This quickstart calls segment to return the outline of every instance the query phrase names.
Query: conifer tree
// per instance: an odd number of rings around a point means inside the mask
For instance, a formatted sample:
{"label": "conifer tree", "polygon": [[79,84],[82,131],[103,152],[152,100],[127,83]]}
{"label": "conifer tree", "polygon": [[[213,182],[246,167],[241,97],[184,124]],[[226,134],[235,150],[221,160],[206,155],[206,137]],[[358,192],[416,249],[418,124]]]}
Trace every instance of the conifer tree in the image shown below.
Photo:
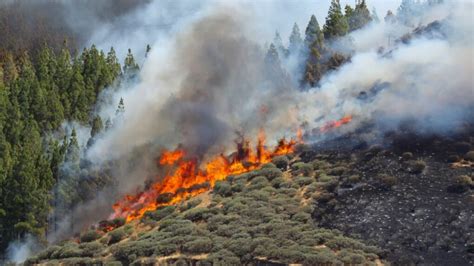
{"label": "conifer tree", "polygon": [[350,7],[346,6],[346,13],[345,15],[349,25],[349,31],[352,31],[357,30],[363,27],[372,21],[372,17],[367,7],[365,0],[360,0],[356,5],[355,9],[353,10],[352,11]]}
{"label": "conifer tree", "polygon": [[283,42],[280,35],[278,31],[276,31],[275,34],[274,38],[273,43],[279,54],[279,55],[284,56],[288,55],[286,54],[288,53],[286,48],[284,47]]}
{"label": "conifer tree", "polygon": [[372,9],[372,19],[375,23],[379,23],[380,21],[380,19],[376,10],[374,6]]}
{"label": "conifer tree", "polygon": [[325,39],[331,40],[332,39],[344,36],[349,31],[349,26],[346,18],[343,14],[341,9],[340,0],[332,0],[323,30]]}
{"label": "conifer tree", "polygon": [[132,78],[136,76],[139,70],[139,67],[137,63],[136,63],[133,55],[131,49],[128,49],[128,53],[125,59],[123,70],[124,75],[128,76],[128,77]]}
{"label": "conifer tree", "polygon": [[314,15],[312,15],[308,24],[305,31],[305,39],[304,43],[308,48],[313,45],[316,45],[320,47],[322,46],[324,41],[324,37],[319,25],[318,21]]}
{"label": "conifer tree", "polygon": [[290,33],[289,40],[289,52],[292,53],[299,52],[301,49],[303,45],[303,41],[301,35],[300,30],[297,24],[298,23],[294,23],[291,34]]}

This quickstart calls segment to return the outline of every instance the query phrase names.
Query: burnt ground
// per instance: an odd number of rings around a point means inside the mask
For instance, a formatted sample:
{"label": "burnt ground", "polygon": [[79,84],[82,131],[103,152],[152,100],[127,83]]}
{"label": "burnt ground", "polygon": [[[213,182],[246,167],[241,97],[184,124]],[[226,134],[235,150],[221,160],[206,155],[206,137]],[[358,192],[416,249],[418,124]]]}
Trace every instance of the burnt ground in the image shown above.
{"label": "burnt ground", "polygon": [[[349,170],[341,176],[339,185],[333,192],[333,201],[319,203],[313,216],[319,226],[339,230],[350,236],[362,239],[383,249],[382,258],[395,265],[473,265],[474,257],[474,197],[472,184],[460,184],[457,178],[461,176],[473,178],[473,166],[453,167],[452,161],[467,162],[461,159],[474,146],[472,134],[464,134],[455,138],[421,137],[411,134],[386,137],[381,143],[389,143],[384,147],[377,145],[369,147],[363,143],[356,145],[346,145],[348,140],[343,138],[315,147],[305,158],[322,158],[337,165],[342,161],[347,162]],[[355,183],[349,176],[357,177]],[[425,166],[418,167],[422,160]]]}

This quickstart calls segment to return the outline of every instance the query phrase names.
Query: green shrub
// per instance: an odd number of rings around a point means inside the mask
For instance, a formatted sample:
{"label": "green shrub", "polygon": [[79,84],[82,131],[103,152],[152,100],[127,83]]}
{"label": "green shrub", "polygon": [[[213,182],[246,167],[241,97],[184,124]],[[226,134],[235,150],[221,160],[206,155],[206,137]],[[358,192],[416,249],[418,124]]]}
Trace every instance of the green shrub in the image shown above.
{"label": "green shrub", "polygon": [[297,221],[303,223],[307,223],[305,222],[311,221],[311,215],[307,213],[303,212],[299,212],[292,216],[292,220]]}
{"label": "green shrub", "polygon": [[193,254],[206,253],[210,252],[213,248],[213,244],[210,238],[206,237],[199,237],[191,241],[185,243],[183,247],[183,251],[188,252]]}
{"label": "green shrub", "polygon": [[272,187],[276,188],[280,188],[280,185],[284,182],[285,182],[284,178],[280,177],[276,177],[278,178],[273,179],[271,182]]}
{"label": "green shrub", "polygon": [[233,181],[231,188],[232,192],[235,193],[244,191],[245,187],[245,182],[242,180],[238,180],[234,182]]}
{"label": "green shrub", "polygon": [[122,266],[123,264],[119,261],[107,261],[102,265],[107,266]]}
{"label": "green shrub", "polygon": [[390,175],[382,174],[377,177],[378,181],[379,181],[382,188],[388,189],[397,184],[398,181],[396,177]]}
{"label": "green shrub", "polygon": [[126,234],[124,229],[122,228],[118,228],[108,233],[110,237],[108,244],[113,244],[118,242],[125,238],[127,234]]}
{"label": "green shrub", "polygon": [[194,222],[196,221],[205,220],[207,217],[208,212],[209,212],[207,208],[203,207],[199,207],[201,208],[194,208],[187,211],[183,213],[184,218],[190,220]]}
{"label": "green shrub", "polygon": [[253,179],[250,184],[249,189],[254,190],[258,190],[263,188],[267,186],[270,186],[270,182],[268,180],[265,176],[258,176]]}
{"label": "green shrub", "polygon": [[424,161],[420,160],[415,160],[417,161],[409,161],[407,164],[407,171],[410,173],[414,174],[418,174],[422,173],[426,166],[426,164]]}
{"label": "green shrub", "polygon": [[208,261],[213,264],[211,265],[222,266],[227,266],[225,265],[234,266],[241,265],[240,259],[233,253],[231,251],[224,249],[223,249],[216,252],[213,252],[208,256],[207,261]]}
{"label": "green shrub", "polygon": [[331,166],[331,164],[326,161],[322,160],[319,160],[317,159],[311,162],[314,170],[326,170],[330,168]]}
{"label": "green shrub", "polygon": [[291,167],[292,171],[296,174],[300,174],[302,175],[309,176],[313,174],[313,168],[312,164],[300,162],[296,162],[298,163],[294,163]]}
{"label": "green shrub", "polygon": [[348,183],[353,184],[358,183],[360,180],[360,176],[358,175],[352,175],[348,177],[347,180]]}
{"label": "green shrub", "polygon": [[174,195],[173,193],[162,193],[157,196],[156,201],[159,204],[163,204],[168,203],[173,199]]}
{"label": "green shrub", "polygon": [[294,181],[296,183],[301,187],[306,186],[312,183],[314,180],[313,178],[304,176],[299,176],[295,178]]}
{"label": "green shrub", "polygon": [[[270,181],[278,177],[284,176],[281,170],[277,168],[264,168],[266,169],[261,169],[255,172],[259,173],[258,174],[258,176],[264,176]],[[254,177],[257,176],[256,174]]]}
{"label": "green shrub", "polygon": [[276,168],[276,165],[271,162],[269,163],[263,164],[261,167],[261,169],[270,168]]}
{"label": "green shrub", "polygon": [[321,174],[320,176],[319,174],[318,181],[321,182],[329,182],[335,180],[335,177],[327,175],[328,174]]}
{"label": "green shrub", "polygon": [[241,257],[247,254],[251,253],[251,246],[249,245],[251,242],[251,238],[237,238],[233,236],[232,238],[224,243],[225,248],[228,250],[240,257]]}
{"label": "green shrub", "polygon": [[327,173],[329,175],[336,176],[340,176],[344,174],[344,173],[348,171],[348,169],[346,167],[342,166],[337,166],[339,167],[335,167],[328,170]]}
{"label": "green shrub", "polygon": [[143,240],[141,241],[130,241],[118,244],[111,247],[111,252],[115,259],[119,260],[128,264],[133,261],[138,257],[148,257],[153,255],[155,251],[157,244],[152,241]]}
{"label": "green shrub", "polygon": [[89,230],[85,232],[80,236],[80,241],[83,242],[89,242],[94,241],[98,239],[103,235],[96,230]]}
{"label": "green shrub", "polygon": [[287,169],[289,164],[289,160],[287,156],[283,155],[282,156],[278,156],[273,158],[272,161],[273,164],[278,168],[282,170],[286,170]]}
{"label": "green shrub", "polygon": [[213,190],[214,192],[215,193],[220,195],[224,197],[228,197],[232,195],[232,188],[228,181],[220,181],[218,182],[216,182],[216,183]]}
{"label": "green shrub", "polygon": [[338,259],[340,259],[343,263],[348,264],[354,265],[355,264],[363,264],[366,262],[365,257],[359,254],[351,252],[346,249],[342,249],[337,255]]}
{"label": "green shrub", "polygon": [[198,198],[193,198],[195,199],[191,199],[183,203],[179,206],[179,209],[182,213],[183,212],[190,209],[195,207],[199,205],[202,201],[202,200]]}
{"label": "green shrub", "polygon": [[472,178],[466,175],[462,175],[454,178],[454,181],[452,185],[448,186],[448,187],[447,191],[453,193],[462,193],[469,190],[469,188],[472,184]]}
{"label": "green shrub", "polygon": [[150,211],[146,212],[144,216],[147,217],[148,217],[156,221],[162,220],[164,218],[174,213],[176,207],[174,206],[163,206],[154,211]]}
{"label": "green shrub", "polygon": [[98,242],[94,241],[94,242],[83,243],[79,245],[79,247],[81,250],[81,256],[84,257],[91,257],[99,253],[103,250],[104,246]]}
{"label": "green shrub", "polygon": [[58,258],[58,259],[62,258],[81,257],[82,255],[82,250],[79,248],[79,244],[78,244],[74,242],[69,242],[64,245],[58,250],[52,254],[53,259],[54,258]]}

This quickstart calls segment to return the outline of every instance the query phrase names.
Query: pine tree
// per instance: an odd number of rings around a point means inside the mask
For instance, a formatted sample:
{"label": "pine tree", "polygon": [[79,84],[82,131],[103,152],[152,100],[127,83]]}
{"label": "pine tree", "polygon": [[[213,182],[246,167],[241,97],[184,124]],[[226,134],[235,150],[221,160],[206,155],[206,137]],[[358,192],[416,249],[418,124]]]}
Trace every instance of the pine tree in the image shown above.
{"label": "pine tree", "polygon": [[301,38],[300,30],[297,24],[295,22],[291,33],[289,39],[289,52],[292,53],[297,53],[301,50],[303,43],[302,36]]}
{"label": "pine tree", "polygon": [[276,31],[275,34],[274,38],[273,43],[275,46],[279,54],[279,55],[286,56],[287,54],[288,53],[286,48],[284,47],[283,42],[280,35],[278,31]]}
{"label": "pine tree", "polygon": [[414,22],[421,12],[422,4],[414,0],[402,0],[400,5],[398,9],[397,16],[398,21],[408,26],[414,26]]}
{"label": "pine tree", "polygon": [[70,117],[78,121],[84,122],[88,120],[89,107],[88,102],[89,104],[86,94],[86,89],[84,80],[81,72],[82,68],[80,61],[76,58],[74,61],[73,66],[70,84],[69,91],[68,91],[71,104]]}
{"label": "pine tree", "polygon": [[70,118],[71,114],[71,104],[69,91],[72,74],[72,70],[71,57],[68,49],[67,48],[67,43],[65,42],[57,59],[56,67],[56,71],[54,77],[54,82],[57,88],[58,92],[58,96],[61,102],[65,118]]}
{"label": "pine tree", "polygon": [[147,43],[146,49],[145,58],[147,58],[151,50],[151,46],[148,44]]}
{"label": "pine tree", "polygon": [[310,21],[306,30],[306,35],[305,42],[307,46],[308,50],[308,58],[306,62],[304,75],[302,84],[308,84],[312,87],[316,86],[316,85],[322,77],[321,56],[325,51],[323,34],[316,19],[314,15],[310,18]]}
{"label": "pine tree", "polygon": [[360,0],[356,5],[355,9],[353,11],[349,8],[351,7],[346,6],[346,13],[345,15],[349,25],[349,31],[352,31],[360,29],[372,21],[372,17],[367,7],[365,0]]}
{"label": "pine tree", "polygon": [[372,19],[375,23],[379,23],[380,21],[380,19],[376,10],[375,7],[373,7],[372,12]]}
{"label": "pine tree", "polygon": [[134,78],[137,74],[139,70],[139,67],[137,63],[136,63],[133,55],[131,49],[128,49],[128,53],[125,59],[123,70],[124,75],[125,75],[131,78]]}
{"label": "pine tree", "polygon": [[121,67],[115,51],[113,47],[111,47],[109,52],[108,52],[106,60],[108,68],[113,78],[113,80],[117,79],[122,73],[121,71]]}
{"label": "pine tree", "polygon": [[326,22],[323,29],[324,37],[329,40],[336,38],[341,37],[347,34],[349,27],[346,17],[343,15],[340,4],[339,0],[332,0],[328,15],[326,18]]}
{"label": "pine tree", "polygon": [[313,15],[312,15],[308,24],[305,31],[305,38],[304,42],[306,47],[308,47],[308,48],[316,43],[320,48],[323,44],[324,40],[323,34],[321,30],[318,22],[315,16]]}
{"label": "pine tree", "polygon": [[87,143],[87,147],[90,147],[95,143],[96,137],[103,129],[104,126],[103,125],[101,117],[98,115],[93,119],[91,127],[91,136],[88,141]]}

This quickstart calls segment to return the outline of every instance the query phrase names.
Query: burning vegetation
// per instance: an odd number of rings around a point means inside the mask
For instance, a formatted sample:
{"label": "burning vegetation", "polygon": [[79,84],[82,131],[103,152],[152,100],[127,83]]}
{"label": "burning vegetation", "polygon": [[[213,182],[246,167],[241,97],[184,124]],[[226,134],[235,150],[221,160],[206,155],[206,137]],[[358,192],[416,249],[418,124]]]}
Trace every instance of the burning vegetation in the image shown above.
{"label": "burning vegetation", "polygon": [[[114,212],[109,219],[123,218],[128,222],[141,218],[148,211],[152,211],[162,206],[173,205],[189,197],[197,195],[208,190],[214,186],[216,182],[225,179],[227,176],[239,174],[257,169],[262,165],[271,161],[274,156],[285,155],[293,152],[296,144],[302,142],[302,134],[299,129],[297,139],[288,140],[284,138],[280,139],[275,148],[271,149],[266,146],[266,139],[264,131],[262,129],[258,136],[257,143],[255,149],[252,148],[250,141],[241,136],[239,141],[236,141],[236,150],[232,155],[228,156],[221,154],[202,164],[198,158],[189,155],[183,149],[177,149],[173,151],[164,150],[158,160],[160,167],[165,168],[166,172],[165,176],[160,176],[156,177],[156,181],[149,186],[148,189],[135,195],[127,195],[122,199],[113,205]],[[103,231],[110,231],[113,227],[103,227]]]}

